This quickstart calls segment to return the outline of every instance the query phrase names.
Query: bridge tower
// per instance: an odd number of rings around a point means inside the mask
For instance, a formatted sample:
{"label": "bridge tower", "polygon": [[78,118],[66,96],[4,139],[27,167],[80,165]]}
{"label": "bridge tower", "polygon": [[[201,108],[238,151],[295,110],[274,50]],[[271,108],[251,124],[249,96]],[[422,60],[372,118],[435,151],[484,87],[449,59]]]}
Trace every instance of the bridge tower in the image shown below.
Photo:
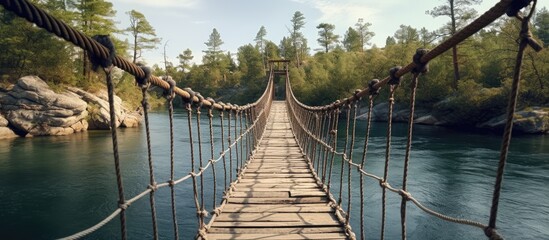
{"label": "bridge tower", "polygon": [[[273,79],[275,86],[275,100],[285,100],[285,82],[284,82],[289,76],[289,68],[290,60],[280,59],[276,60],[270,60],[268,61],[269,65],[269,73],[267,74],[273,74]],[[280,80],[283,79],[282,81]]]}

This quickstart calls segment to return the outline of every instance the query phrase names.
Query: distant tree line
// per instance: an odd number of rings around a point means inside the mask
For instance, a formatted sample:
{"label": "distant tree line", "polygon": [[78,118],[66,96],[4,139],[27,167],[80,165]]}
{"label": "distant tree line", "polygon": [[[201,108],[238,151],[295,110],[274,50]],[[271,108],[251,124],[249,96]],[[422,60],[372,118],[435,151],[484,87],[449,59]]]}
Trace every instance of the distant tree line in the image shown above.
{"label": "distant tree line", "polygon": [[[478,15],[471,6],[479,0],[449,0],[427,12],[434,17],[449,17],[449,22],[436,31],[402,24],[392,36],[387,36],[385,46],[381,47],[369,43],[374,35],[369,29],[372,25],[361,17],[353,26],[349,26],[343,36],[335,34],[336,25],[324,22],[317,25],[319,49],[311,50],[302,31],[306,25],[305,16],[297,10],[291,17],[287,35],[277,42],[267,39],[268,31],[261,25],[255,38],[238,48],[236,54],[223,50],[222,34],[215,27],[205,42],[204,55],[200,64],[195,60],[191,49],[183,49],[177,56],[178,62],[174,63],[167,60],[162,64],[153,66],[155,75],[171,75],[180,87],[190,87],[206,96],[210,96],[225,102],[246,103],[254,100],[262,93],[265,83],[268,59],[290,59],[292,63],[289,69],[292,83],[300,100],[311,105],[325,104],[350,95],[356,88],[364,88],[371,79],[385,77],[392,66],[409,64],[417,48],[430,48],[454,34]],[[502,96],[507,91],[514,64],[520,25],[515,19],[502,18],[430,63],[430,72],[420,79],[418,101],[430,105],[461,94],[469,97],[453,98],[458,102],[478,101],[482,102]],[[95,86],[97,76],[89,70],[86,53],[2,9],[0,15],[0,69],[1,82],[9,83],[26,74],[36,74],[55,84],[68,84],[91,88]],[[116,13],[112,8],[112,3],[104,0],[33,0],[40,6],[89,35],[110,34],[116,45],[118,54],[135,62],[140,61],[142,51],[156,49],[160,42],[153,28],[142,13],[133,10],[127,13],[131,24],[125,29],[117,29],[112,18]],[[530,49],[526,52],[521,93],[521,103],[542,105],[549,103],[549,54],[546,50],[536,54]],[[549,43],[549,12],[544,7],[535,14],[532,31],[535,37],[545,44]],[[117,78],[118,92],[132,101],[139,102],[131,77],[121,73]],[[410,93],[404,85],[398,93],[403,99]],[[123,41],[115,37],[124,34],[131,40]]]}

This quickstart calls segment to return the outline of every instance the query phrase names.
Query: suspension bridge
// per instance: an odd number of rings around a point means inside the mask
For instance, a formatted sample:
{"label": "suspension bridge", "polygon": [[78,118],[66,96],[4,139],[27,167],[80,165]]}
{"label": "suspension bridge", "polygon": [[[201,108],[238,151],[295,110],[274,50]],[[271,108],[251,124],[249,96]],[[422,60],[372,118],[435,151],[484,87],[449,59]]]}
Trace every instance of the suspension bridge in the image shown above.
{"label": "suspension bridge", "polygon": [[[378,237],[384,239],[386,230],[387,194],[398,194],[401,198],[400,212],[402,240],[407,238],[406,209],[410,203],[426,213],[446,221],[467,225],[484,232],[488,239],[503,239],[496,227],[498,207],[505,165],[510,141],[524,50],[529,46],[539,52],[542,48],[529,33],[529,23],[537,1],[502,0],[460,31],[431,50],[419,49],[410,63],[404,67],[396,67],[389,70],[389,76],[379,80],[372,80],[366,88],[357,91],[349,97],[324,106],[306,106],[294,96],[288,72],[288,60],[271,60],[267,85],[262,96],[255,102],[240,106],[214,101],[188,89],[179,89],[169,76],[159,77],[151,75],[147,68],[135,65],[120,57],[113,55],[114,51],[71,27],[25,0],[1,0],[4,8],[85,50],[101,64],[105,73],[111,108],[111,123],[114,123],[112,68],[116,66],[132,74],[143,91],[143,102],[148,149],[149,179],[148,187],[137,195],[129,197],[124,189],[116,127],[111,126],[116,183],[118,187],[118,208],[95,225],[69,236],[64,239],[77,239],[92,233],[116,218],[120,219],[121,240],[127,238],[126,210],[137,200],[148,197],[150,204],[152,233],[155,239],[159,239],[155,194],[161,187],[171,190],[171,208],[174,238],[179,240],[182,229],[178,222],[182,215],[176,211],[177,200],[175,192],[180,184],[191,184],[198,229],[183,229],[196,232],[197,239],[365,239],[364,202],[364,178],[370,178],[378,182],[382,192],[381,227]],[[422,73],[427,71],[429,62],[505,14],[518,19],[522,24],[515,71],[507,114],[507,123],[503,137],[499,162],[497,168],[489,219],[485,223],[452,217],[435,211],[423,204],[407,190],[408,172],[412,144],[415,89]],[[158,181],[154,174],[147,105],[147,90],[151,84],[166,89],[170,127],[171,169],[170,178]],[[356,129],[356,118],[359,102],[366,102],[371,110],[376,96],[384,86],[389,92],[389,111],[383,176],[372,175],[366,167],[371,117],[369,110],[367,129]],[[401,76],[412,73],[411,84],[410,115],[401,189],[391,186],[388,179],[391,145],[392,112],[396,89],[401,83]],[[185,159],[191,163],[191,172],[180,178],[175,177],[173,101],[176,96],[183,98],[187,115],[189,152]],[[274,76],[285,77],[285,101],[274,101]],[[356,134],[364,134],[363,150],[359,159],[353,159]],[[351,188],[360,188],[360,209],[351,209]],[[221,149],[214,147],[213,121],[220,122]],[[345,121],[345,144],[338,144],[337,132],[341,121]],[[206,111],[209,129],[201,129],[201,113]],[[360,176],[359,186],[352,186],[351,176],[354,172]],[[210,173],[215,183],[211,186],[205,185],[203,177]],[[213,188],[213,199],[206,199],[204,192],[207,187]],[[531,4],[530,13],[523,15],[520,10]],[[360,219],[350,218],[353,211],[360,211]],[[216,195],[218,185],[223,186],[223,196]],[[360,229],[351,228],[351,221],[359,222]],[[337,163],[342,163],[338,169],[333,165]],[[344,188],[349,196],[344,198]],[[198,144],[194,143],[193,138],[198,138]],[[339,191],[332,191],[335,185]]]}

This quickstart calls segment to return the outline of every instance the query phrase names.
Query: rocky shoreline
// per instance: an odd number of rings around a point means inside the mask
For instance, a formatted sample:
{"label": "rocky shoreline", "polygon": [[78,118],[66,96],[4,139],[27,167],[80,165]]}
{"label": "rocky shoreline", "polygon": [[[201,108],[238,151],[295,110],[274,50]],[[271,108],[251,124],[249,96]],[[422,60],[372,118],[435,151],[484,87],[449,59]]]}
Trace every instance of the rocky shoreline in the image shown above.
{"label": "rocky shoreline", "polygon": [[[110,119],[108,99],[106,90],[101,90],[95,93],[90,93],[78,88],[70,87],[60,93],[53,91],[41,78],[34,76],[26,76],[19,79],[16,84],[0,93],[0,139],[22,137],[58,135],[66,135],[89,130],[110,130]],[[116,127],[137,127],[142,120],[142,114],[138,111],[131,111],[124,107],[122,101],[119,97],[115,97]]]}
{"label": "rocky shoreline", "polygon": [[[499,131],[503,130],[505,123],[505,114],[499,114],[492,116],[485,116],[473,119],[461,116],[451,111],[451,109],[446,108],[424,109],[416,107],[414,119],[414,123],[418,124],[459,128],[479,129]],[[541,107],[537,106],[519,109],[516,111],[514,120],[513,131],[517,133],[530,134],[549,134],[549,106]],[[388,115],[388,102],[375,105],[372,112],[372,120],[382,122],[387,121]],[[410,114],[409,107],[404,105],[395,105],[392,118],[394,122],[407,122]],[[357,119],[366,121],[368,108],[361,108]]]}

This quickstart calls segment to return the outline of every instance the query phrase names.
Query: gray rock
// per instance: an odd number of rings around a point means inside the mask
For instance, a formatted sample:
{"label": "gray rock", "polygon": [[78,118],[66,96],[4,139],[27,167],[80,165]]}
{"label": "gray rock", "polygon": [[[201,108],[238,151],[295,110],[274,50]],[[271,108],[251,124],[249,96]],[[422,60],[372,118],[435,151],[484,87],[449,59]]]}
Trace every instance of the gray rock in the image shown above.
{"label": "gray rock", "polygon": [[57,93],[50,89],[44,81],[35,76],[27,76],[19,79],[14,87],[5,94],[0,97],[0,109],[13,128],[17,131],[23,133],[27,133],[33,136],[50,135],[64,135],[73,133],[74,129],[70,127],[80,122],[83,126],[83,122],[89,113],[86,110],[87,104],[78,97],[67,93]]}
{"label": "gray rock", "polygon": [[427,115],[425,116],[419,117],[413,121],[417,124],[430,125],[438,125],[436,124],[440,121],[437,118],[432,115]]}
{"label": "gray rock", "polygon": [[6,127],[0,127],[0,139],[4,139],[17,138],[18,136],[10,128]]}
{"label": "gray rock", "polygon": [[138,127],[143,117],[139,112],[134,112],[127,114],[121,124],[121,127],[130,128]]}
{"label": "gray rock", "polygon": [[7,127],[9,123],[8,120],[1,115],[0,116],[0,127]]}
{"label": "gray rock", "polygon": [[[516,112],[515,115],[513,125],[513,131],[525,133],[549,133],[549,109],[540,107],[533,107],[525,109]],[[494,129],[501,130],[505,127],[506,123],[506,115],[504,114],[493,118],[488,121],[478,124],[477,123],[477,127],[482,128]]]}
{"label": "gray rock", "polygon": [[[93,94],[78,88],[70,87],[68,89],[79,96],[88,103],[87,109],[89,113],[89,130],[106,130],[110,129],[110,114],[108,98],[107,92],[105,90],[101,90],[97,93]],[[115,111],[116,127],[119,127],[125,116],[125,114],[122,105],[122,100],[118,97],[116,95],[114,100],[115,106]]]}
{"label": "gray rock", "polygon": [[[78,88],[68,87],[69,91],[81,97],[85,101],[89,103],[87,109],[89,113],[88,121],[89,125],[88,129],[101,130],[106,130],[110,129],[110,109],[108,99],[108,94],[106,90],[101,90],[93,94]],[[134,114],[123,107],[123,102],[119,97],[115,95],[114,100],[116,127],[137,127],[142,120],[142,116],[136,113]]]}

